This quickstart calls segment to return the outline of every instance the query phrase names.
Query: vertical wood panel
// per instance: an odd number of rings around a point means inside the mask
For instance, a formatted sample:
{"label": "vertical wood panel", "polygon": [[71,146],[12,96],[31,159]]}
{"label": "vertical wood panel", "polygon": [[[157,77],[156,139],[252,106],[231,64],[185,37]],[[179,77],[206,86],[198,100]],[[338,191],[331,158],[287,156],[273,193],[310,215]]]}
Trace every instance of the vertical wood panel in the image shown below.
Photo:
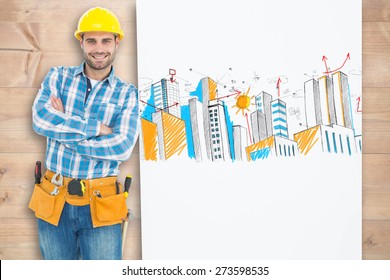
{"label": "vertical wood panel", "polygon": [[389,247],[390,241],[389,227],[390,221],[390,179],[388,169],[390,162],[390,152],[388,143],[390,139],[390,128],[388,119],[390,114],[388,105],[390,89],[390,2],[386,0],[363,0],[363,32],[362,36],[363,42],[363,199],[362,258],[367,259],[390,259]]}

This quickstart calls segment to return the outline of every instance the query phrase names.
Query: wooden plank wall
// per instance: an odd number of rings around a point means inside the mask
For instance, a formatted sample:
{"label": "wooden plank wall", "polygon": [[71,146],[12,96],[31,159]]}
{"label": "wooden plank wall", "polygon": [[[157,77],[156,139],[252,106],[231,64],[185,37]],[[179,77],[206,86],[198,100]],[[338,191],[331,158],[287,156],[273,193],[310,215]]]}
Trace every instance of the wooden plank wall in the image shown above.
{"label": "wooden plank wall", "polygon": [[363,259],[390,259],[390,173],[388,169],[390,165],[390,43],[390,2],[386,0],[363,0],[363,100],[363,218]]}
{"label": "wooden plank wall", "polygon": [[[117,74],[128,81],[137,84],[136,57],[135,0],[122,1],[118,0],[112,1],[95,0],[85,1],[70,0],[64,1],[38,0],[0,0],[0,201],[0,259],[40,259],[34,215],[27,208],[32,189],[34,162],[38,160],[44,161],[45,138],[35,135],[31,127],[31,105],[41,82],[50,67],[61,65],[78,65],[82,59],[77,41],[72,37],[79,17],[88,8],[99,5],[109,8],[117,14],[121,21],[126,36],[119,49],[115,64]],[[390,259],[390,173],[388,169],[390,165],[390,89],[390,2],[386,0],[363,0],[363,167],[363,254],[362,259]],[[137,146],[130,160],[121,166],[121,180],[128,173],[134,174],[134,179],[128,203],[136,218],[130,222],[124,255],[124,259],[141,259],[141,231],[139,189],[139,154]]]}

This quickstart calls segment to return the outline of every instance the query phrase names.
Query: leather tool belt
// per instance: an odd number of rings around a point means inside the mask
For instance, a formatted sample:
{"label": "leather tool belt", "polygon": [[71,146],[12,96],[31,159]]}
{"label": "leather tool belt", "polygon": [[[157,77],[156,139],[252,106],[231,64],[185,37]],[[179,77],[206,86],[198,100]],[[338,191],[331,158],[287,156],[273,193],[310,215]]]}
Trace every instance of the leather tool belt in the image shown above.
{"label": "leather tool belt", "polygon": [[[90,205],[92,222],[94,227],[106,226],[121,223],[126,218],[128,211],[126,203],[126,196],[123,192],[122,184],[117,183],[117,177],[109,177],[93,179],[78,180],[67,177],[63,177],[62,184],[58,185],[51,183],[55,173],[47,170],[40,184],[35,184],[33,193],[28,207],[35,212],[36,217],[46,221],[54,225],[58,225],[65,202],[77,206]],[[82,188],[82,192],[75,193],[74,189],[77,189],[78,183]]]}

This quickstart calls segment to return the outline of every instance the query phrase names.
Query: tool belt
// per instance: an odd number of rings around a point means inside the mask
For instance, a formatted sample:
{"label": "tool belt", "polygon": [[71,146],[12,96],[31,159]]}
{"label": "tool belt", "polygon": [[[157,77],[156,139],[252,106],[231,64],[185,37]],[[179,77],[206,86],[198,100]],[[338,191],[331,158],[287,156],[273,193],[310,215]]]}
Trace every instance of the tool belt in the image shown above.
{"label": "tool belt", "polygon": [[[28,207],[35,212],[36,217],[56,226],[58,225],[65,202],[77,206],[90,205],[92,222],[94,227],[106,226],[121,223],[126,218],[128,211],[126,203],[126,197],[121,184],[117,182],[117,177],[110,177],[93,179],[77,180],[67,177],[63,177],[63,181],[61,185],[57,185],[52,183],[53,178],[56,174],[48,170],[43,177],[39,184],[35,184],[32,196]],[[75,189],[79,183],[82,187],[82,193],[73,194]]]}

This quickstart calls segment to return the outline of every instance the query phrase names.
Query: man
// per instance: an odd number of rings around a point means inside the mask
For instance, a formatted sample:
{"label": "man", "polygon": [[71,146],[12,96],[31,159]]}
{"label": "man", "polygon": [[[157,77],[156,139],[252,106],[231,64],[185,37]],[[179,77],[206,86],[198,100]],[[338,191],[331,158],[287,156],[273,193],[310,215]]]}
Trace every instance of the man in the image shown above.
{"label": "man", "polygon": [[117,17],[107,9],[97,7],[89,10],[81,16],[75,36],[80,42],[85,61],[79,67],[53,67],[44,79],[33,105],[33,128],[36,133],[47,137],[47,145],[45,165],[47,170],[40,184],[35,185],[29,207],[34,210],[38,220],[38,234],[41,251],[44,259],[122,259],[121,247],[122,243],[121,224],[127,213],[126,199],[127,195],[117,180],[119,163],[127,160],[130,156],[138,135],[139,112],[137,91],[134,86],[126,83],[114,75],[113,63],[118,46],[124,35]]}

